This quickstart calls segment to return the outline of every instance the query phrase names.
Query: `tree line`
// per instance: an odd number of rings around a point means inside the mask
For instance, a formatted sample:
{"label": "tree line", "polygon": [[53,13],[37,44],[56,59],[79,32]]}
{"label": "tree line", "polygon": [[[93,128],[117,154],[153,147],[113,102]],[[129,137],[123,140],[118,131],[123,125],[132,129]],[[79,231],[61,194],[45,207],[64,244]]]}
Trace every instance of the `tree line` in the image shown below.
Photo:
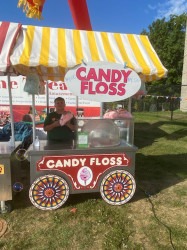
{"label": "tree line", "polygon": [[140,33],[148,36],[150,41],[158,55],[161,61],[168,71],[168,77],[163,79],[146,84],[147,88],[148,94],[160,95],[173,96],[179,96],[180,98],[181,91],[182,71],[183,67],[184,47],[185,42],[186,22],[187,17],[186,13],[178,16],[176,15],[170,15],[169,21],[165,19],[167,18],[158,19],[148,26],[148,30],[144,30]]}

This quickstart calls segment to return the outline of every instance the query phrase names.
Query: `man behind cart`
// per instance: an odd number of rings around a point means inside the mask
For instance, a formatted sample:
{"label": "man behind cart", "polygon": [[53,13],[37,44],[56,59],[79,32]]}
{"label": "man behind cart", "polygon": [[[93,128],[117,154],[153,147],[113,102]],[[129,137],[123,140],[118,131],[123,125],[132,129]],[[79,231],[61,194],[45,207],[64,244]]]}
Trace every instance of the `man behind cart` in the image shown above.
{"label": "man behind cart", "polygon": [[68,111],[65,110],[65,102],[64,98],[60,97],[57,97],[54,101],[55,111],[48,114],[44,122],[44,129],[47,133],[47,138],[49,142],[54,143],[61,143],[67,145],[73,145],[73,141],[75,140],[75,134],[77,127],[77,123],[76,119],[72,113]]}

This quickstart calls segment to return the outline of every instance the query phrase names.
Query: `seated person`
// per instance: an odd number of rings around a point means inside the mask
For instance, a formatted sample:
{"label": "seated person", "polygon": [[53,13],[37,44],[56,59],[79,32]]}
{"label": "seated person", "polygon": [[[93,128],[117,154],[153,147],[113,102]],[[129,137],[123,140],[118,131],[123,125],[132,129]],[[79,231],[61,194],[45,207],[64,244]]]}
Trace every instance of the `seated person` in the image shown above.
{"label": "seated person", "polygon": [[22,121],[27,122],[32,122],[33,121],[31,115],[30,114],[27,114],[23,115]]}
{"label": "seated person", "polygon": [[47,137],[48,141],[59,142],[61,142],[65,144],[72,144],[72,143],[75,138],[75,133],[77,126],[76,118],[69,112],[65,110],[65,102],[64,98],[60,97],[57,97],[54,101],[55,111],[48,114],[44,122],[44,129],[47,133]]}

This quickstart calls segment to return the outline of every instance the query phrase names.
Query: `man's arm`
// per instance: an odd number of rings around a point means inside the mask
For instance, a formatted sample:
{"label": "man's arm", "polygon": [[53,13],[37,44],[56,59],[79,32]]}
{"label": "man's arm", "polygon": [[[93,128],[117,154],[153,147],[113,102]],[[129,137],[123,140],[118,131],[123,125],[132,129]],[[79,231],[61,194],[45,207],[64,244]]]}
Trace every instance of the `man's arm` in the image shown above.
{"label": "man's arm", "polygon": [[65,125],[73,131],[76,131],[77,129],[77,125],[75,124],[71,124],[71,122],[69,120]]}
{"label": "man's arm", "polygon": [[65,125],[71,129],[73,131],[77,131],[77,119],[73,116],[74,117],[65,124]]}
{"label": "man's arm", "polygon": [[59,121],[57,121],[53,122],[53,123],[48,125],[44,125],[44,131],[46,131],[46,132],[51,130],[56,127],[59,127],[60,125]]}

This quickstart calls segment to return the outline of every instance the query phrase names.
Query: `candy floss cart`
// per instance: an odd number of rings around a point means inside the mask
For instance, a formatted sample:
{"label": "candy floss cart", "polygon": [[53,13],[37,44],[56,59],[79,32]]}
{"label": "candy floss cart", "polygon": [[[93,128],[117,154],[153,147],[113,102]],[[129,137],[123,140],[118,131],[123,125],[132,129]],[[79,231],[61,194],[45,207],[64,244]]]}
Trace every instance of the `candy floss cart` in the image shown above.
{"label": "candy floss cart", "polygon": [[[67,200],[70,194],[86,193],[91,192],[100,192],[102,199],[111,205],[122,205],[129,201],[133,196],[136,188],[136,184],[134,176],[135,170],[135,154],[138,148],[133,145],[134,124],[132,116],[127,112],[122,112],[114,111],[105,114],[99,118],[77,118],[78,128],[76,134],[76,139],[71,146],[66,147],[66,145],[58,143],[50,144],[46,141],[40,141],[40,147],[32,145],[29,149],[28,154],[30,162],[30,171],[31,184],[29,192],[29,197],[33,205],[38,208],[44,210],[53,210],[62,206]],[[138,75],[134,71],[119,64],[99,62],[94,62],[79,65],[68,71],[65,76],[65,81],[70,91],[82,98],[89,100],[108,102],[118,101],[129,97],[135,94],[139,89],[141,85],[141,81]]]}
{"label": "candy floss cart", "polygon": [[[7,76],[9,95],[12,136],[14,140],[14,128],[10,77],[16,73],[26,77],[35,72],[40,81],[65,81],[70,92],[83,100],[89,100],[102,102],[113,102],[126,99],[137,93],[142,85],[139,76],[146,82],[166,77],[167,72],[151,44],[147,36],[142,35],[113,33],[33,26],[7,22],[0,22],[0,29],[1,33],[0,40],[0,74]],[[127,112],[119,113],[100,114],[100,118],[77,118],[78,128],[76,132],[76,139],[71,147],[61,144],[50,145],[47,141],[40,141],[40,147],[30,146],[27,153],[30,164],[30,182],[29,196],[33,205],[40,209],[47,210],[57,209],[63,205],[71,194],[90,192],[100,192],[103,199],[111,205],[121,205],[129,201],[134,195],[136,186],[134,177],[135,167],[135,154],[137,149],[133,144],[133,119]],[[0,161],[0,194],[2,182],[10,188],[10,176],[5,163]],[[11,191],[8,198],[0,196],[0,200],[4,206],[6,200],[11,199]],[[32,93],[32,107],[35,108],[35,95]],[[35,138],[35,124],[33,120],[33,138]],[[123,63],[127,62],[127,68]],[[46,93],[47,97],[51,93]]]}

